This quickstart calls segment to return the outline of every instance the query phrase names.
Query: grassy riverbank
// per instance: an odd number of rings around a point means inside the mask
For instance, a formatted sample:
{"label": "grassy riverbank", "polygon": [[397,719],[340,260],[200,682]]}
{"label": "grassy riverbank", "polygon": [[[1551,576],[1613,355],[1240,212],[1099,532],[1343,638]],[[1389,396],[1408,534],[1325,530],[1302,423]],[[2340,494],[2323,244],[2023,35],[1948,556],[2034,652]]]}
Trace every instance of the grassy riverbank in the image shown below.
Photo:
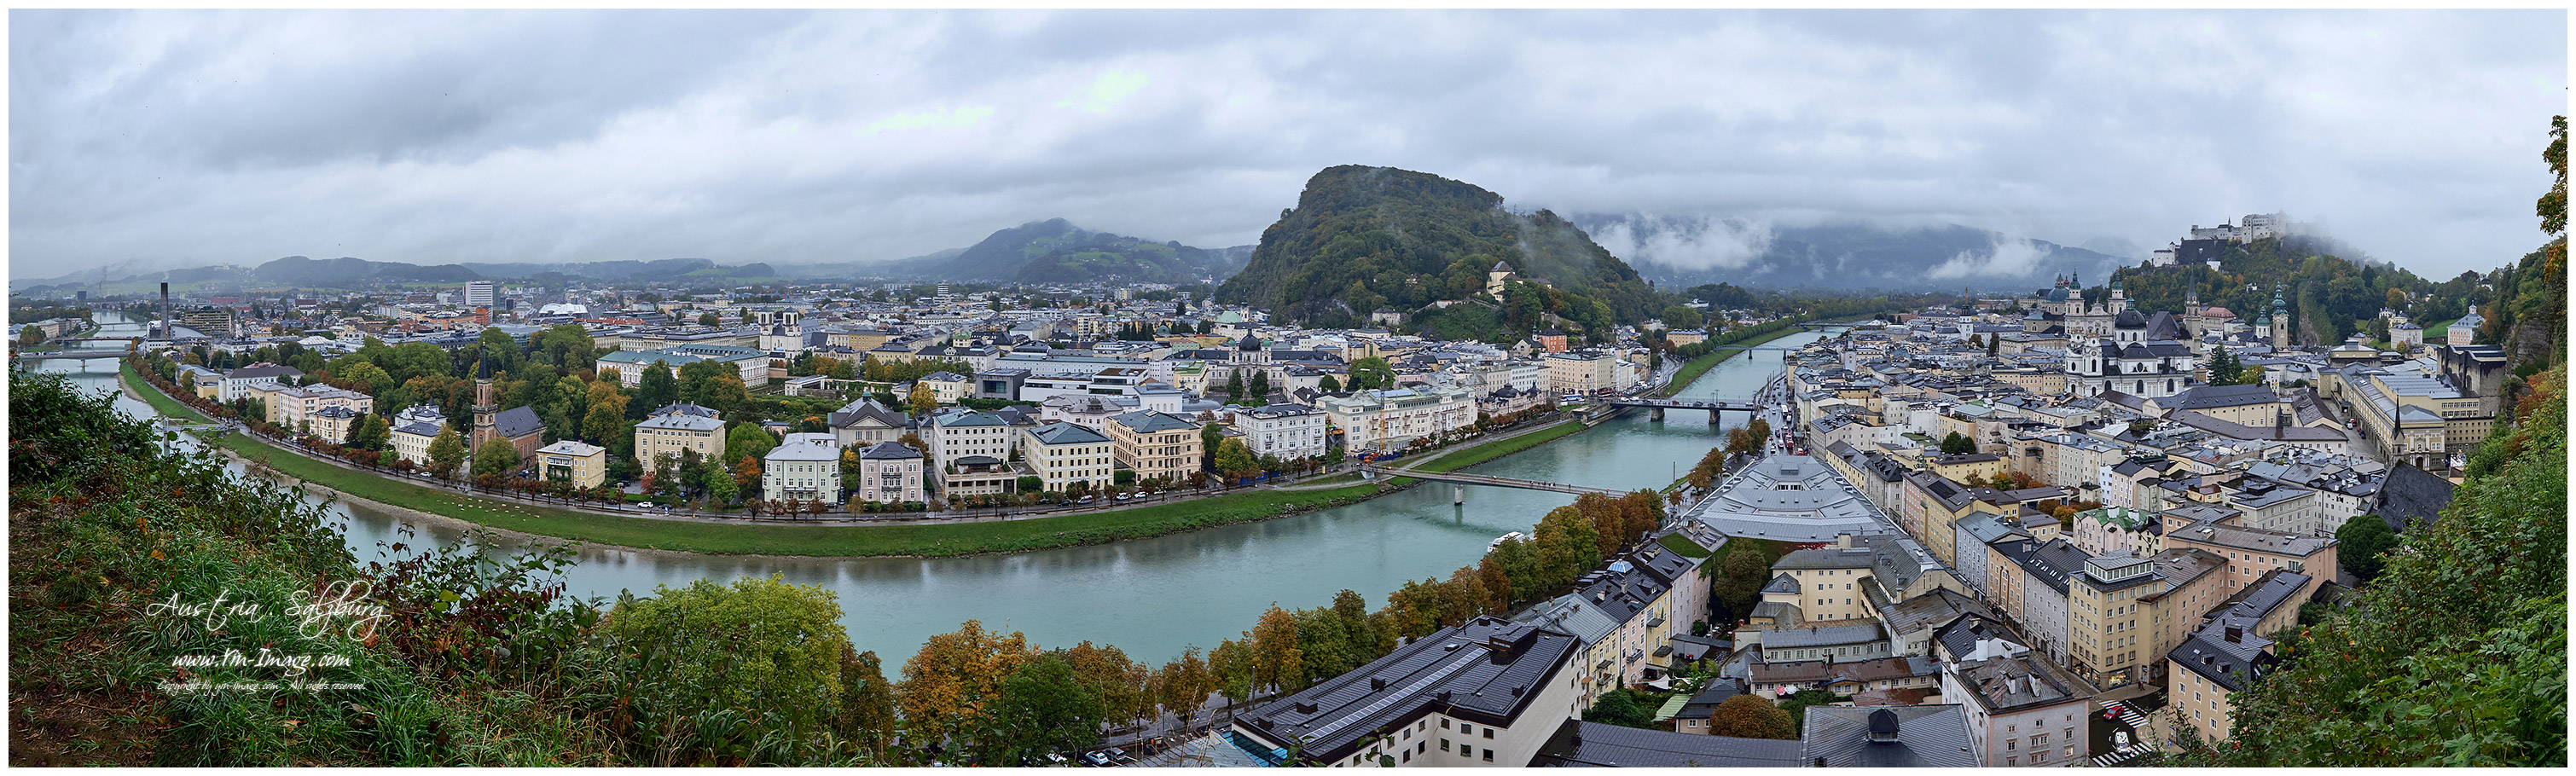
{"label": "grassy riverbank", "polygon": [[119,359],[120,379],[124,385],[163,415],[181,418],[197,422],[212,422],[209,418],[163,393],[142,378],[129,361]]}
{"label": "grassy riverbank", "polygon": [[[1505,439],[1474,446],[1444,454],[1411,468],[1429,472],[1448,472],[1493,460],[1529,449],[1583,431],[1586,427],[1581,421],[1569,420],[1549,427]],[[1412,478],[1396,477],[1388,480],[1389,485],[1401,486],[1419,482]]]}
{"label": "grassy riverbank", "polygon": [[249,457],[264,459],[281,473],[359,497],[407,507],[505,530],[618,546],[715,554],[760,554],[820,556],[915,556],[936,557],[1013,552],[1103,543],[1256,520],[1356,501],[1377,491],[1375,484],[1312,492],[1258,491],[1107,512],[996,522],[922,525],[787,525],[704,523],[606,515],[474,497],[326,464],[237,434],[224,437],[223,446]]}
{"label": "grassy riverbank", "polygon": [[[1356,482],[1346,487],[1304,491],[1252,491],[1114,511],[995,522],[912,525],[793,525],[689,522],[602,514],[471,496],[316,460],[243,434],[227,434],[215,443],[245,457],[261,460],[280,473],[358,498],[400,506],[499,529],[591,543],[707,554],[762,554],[816,556],[953,556],[1017,552],[1105,543],[1258,520],[1353,503],[1413,481],[1401,478],[1385,484]],[[1447,453],[1422,465],[1426,471],[1450,471],[1519,452],[1584,430],[1580,421],[1567,421],[1540,430]],[[145,400],[164,413],[200,420],[204,417],[160,392],[123,364],[122,375]]]}
{"label": "grassy riverbank", "polygon": [[[1686,362],[1676,373],[1673,379],[1658,395],[1665,397],[1674,396],[1712,368],[1732,356],[1753,351],[1741,350],[1717,350]],[[1747,346],[1757,346],[1804,330],[1794,326],[1770,335],[1746,342],[1733,344]]]}

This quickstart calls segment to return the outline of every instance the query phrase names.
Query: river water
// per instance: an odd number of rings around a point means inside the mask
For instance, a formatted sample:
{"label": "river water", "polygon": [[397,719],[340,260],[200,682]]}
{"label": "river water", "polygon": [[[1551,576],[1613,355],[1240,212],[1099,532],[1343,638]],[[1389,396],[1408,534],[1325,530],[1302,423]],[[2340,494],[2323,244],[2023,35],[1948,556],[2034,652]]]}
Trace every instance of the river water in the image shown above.
{"label": "river water", "polygon": [[[899,667],[928,636],[954,630],[966,619],[980,619],[987,628],[1023,631],[1034,644],[1053,648],[1083,641],[1119,646],[1134,658],[1158,663],[1193,645],[1205,649],[1247,630],[1264,608],[1325,606],[1339,589],[1358,590],[1375,606],[1406,581],[1445,576],[1478,560],[1491,540],[1509,531],[1531,531],[1541,513],[1572,502],[1571,494],[1470,486],[1463,506],[1452,506],[1447,485],[1427,485],[1358,504],[1284,518],[1105,545],[996,556],[944,559],[735,557],[586,548],[566,577],[569,593],[614,598],[622,588],[648,594],[655,586],[771,574],[836,591],[853,644]],[[1621,489],[1660,488],[1702,457],[1743,416],[1737,412],[1713,428],[1701,412],[1675,410],[1660,424],[1639,411],[1566,438],[1474,467],[1477,473]],[[377,559],[379,541],[439,546],[461,540],[458,530],[413,523],[373,509],[337,503],[331,509],[360,560]],[[1749,398],[1781,369],[1776,351],[1752,351],[1719,364],[1682,392],[1681,398]],[[85,386],[116,391],[114,360],[39,362],[42,370],[69,373]],[[1793,347],[1825,336],[1805,331],[1772,342]],[[149,418],[149,405],[120,397],[119,408]],[[133,333],[139,324],[109,324],[103,334]]]}

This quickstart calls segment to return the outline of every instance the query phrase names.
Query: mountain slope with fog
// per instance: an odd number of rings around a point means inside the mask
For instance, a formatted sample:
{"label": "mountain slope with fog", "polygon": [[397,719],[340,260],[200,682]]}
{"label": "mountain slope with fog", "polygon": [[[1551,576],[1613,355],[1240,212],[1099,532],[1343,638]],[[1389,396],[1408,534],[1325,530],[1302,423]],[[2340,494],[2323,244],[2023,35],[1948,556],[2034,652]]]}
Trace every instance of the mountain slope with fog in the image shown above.
{"label": "mountain slope with fog", "polygon": [[1643,276],[1667,287],[1726,282],[1745,287],[1833,290],[1953,290],[1968,286],[1983,290],[2017,290],[2046,284],[2059,275],[2072,273],[2102,278],[2119,266],[2134,264],[2137,260],[1959,225],[1894,230],[1856,224],[1778,226],[1763,220],[1629,214],[1580,214],[1571,219],[1603,247],[1628,261]]}

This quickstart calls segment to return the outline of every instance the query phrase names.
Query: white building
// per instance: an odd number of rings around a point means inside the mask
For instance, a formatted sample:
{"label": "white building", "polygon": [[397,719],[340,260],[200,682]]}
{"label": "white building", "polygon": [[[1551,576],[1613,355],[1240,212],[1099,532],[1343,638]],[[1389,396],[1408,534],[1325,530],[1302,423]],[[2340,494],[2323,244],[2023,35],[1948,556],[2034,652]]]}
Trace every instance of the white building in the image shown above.
{"label": "white building", "polygon": [[472,281],[465,284],[464,301],[466,307],[479,307],[488,308],[496,305],[496,284],[491,281]]}
{"label": "white building", "polygon": [[1322,456],[1325,451],[1325,413],[1313,407],[1295,404],[1277,404],[1235,412],[1232,425],[1244,434],[1245,445],[1257,456],[1274,456],[1283,460]]}
{"label": "white building", "polygon": [[828,503],[839,503],[842,499],[840,468],[841,447],[830,433],[792,433],[764,456],[762,478],[764,497],[770,499],[816,500]]}
{"label": "white building", "polygon": [[944,410],[930,416],[924,427],[924,441],[931,446],[930,455],[939,462],[950,462],[966,456],[985,456],[1006,459],[1016,439],[1008,421],[999,416],[976,410],[959,408]]}
{"label": "white building", "polygon": [[1317,401],[1331,423],[1344,430],[1347,450],[1399,450],[1419,438],[1472,427],[1477,417],[1473,395],[1465,389],[1450,387],[1422,387],[1407,389],[1363,391],[1348,397],[1327,396]]}
{"label": "white building", "polygon": [[301,377],[303,373],[297,368],[264,362],[232,370],[225,374],[218,397],[219,401],[230,402],[245,395],[244,391],[253,384],[291,385],[294,378]]}

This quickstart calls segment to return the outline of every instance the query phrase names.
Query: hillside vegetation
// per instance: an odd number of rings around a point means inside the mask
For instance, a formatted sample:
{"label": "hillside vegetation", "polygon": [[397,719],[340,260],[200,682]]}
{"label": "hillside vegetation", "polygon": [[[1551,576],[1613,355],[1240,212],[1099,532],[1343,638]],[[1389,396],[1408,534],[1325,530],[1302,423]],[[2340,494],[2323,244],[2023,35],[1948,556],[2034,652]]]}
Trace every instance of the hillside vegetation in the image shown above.
{"label": "hillside vegetation", "polygon": [[9,461],[10,764],[145,766],[642,765],[865,764],[882,755],[890,707],[873,654],[851,654],[831,592],[755,578],[724,586],[709,582],[613,602],[566,597],[558,571],[573,557],[568,548],[512,557],[483,554],[476,543],[424,553],[395,544],[362,563],[318,509],[284,486],[232,481],[215,455],[164,452],[150,426],[117,413],[108,397],[80,392],[65,377],[11,371],[9,415],[46,421],[12,424]]}
{"label": "hillside vegetation", "polygon": [[[1548,326],[1551,314],[1590,333],[1606,333],[1613,325],[1653,319],[1670,299],[1649,287],[1631,267],[1596,244],[1582,230],[1547,210],[1522,215],[1503,208],[1503,197],[1476,186],[1430,174],[1382,167],[1340,166],[1321,171],[1310,179],[1294,207],[1268,228],[1246,267],[1218,290],[1218,300],[1264,308],[1281,318],[1327,327],[1355,325],[1381,306],[1410,312],[1436,301],[1470,299],[1485,294],[1488,269],[1505,262],[1521,277],[1548,282],[1514,287],[1499,300],[1492,322],[1518,336]],[[1495,339],[1497,332],[1476,331],[1476,337]]]}

